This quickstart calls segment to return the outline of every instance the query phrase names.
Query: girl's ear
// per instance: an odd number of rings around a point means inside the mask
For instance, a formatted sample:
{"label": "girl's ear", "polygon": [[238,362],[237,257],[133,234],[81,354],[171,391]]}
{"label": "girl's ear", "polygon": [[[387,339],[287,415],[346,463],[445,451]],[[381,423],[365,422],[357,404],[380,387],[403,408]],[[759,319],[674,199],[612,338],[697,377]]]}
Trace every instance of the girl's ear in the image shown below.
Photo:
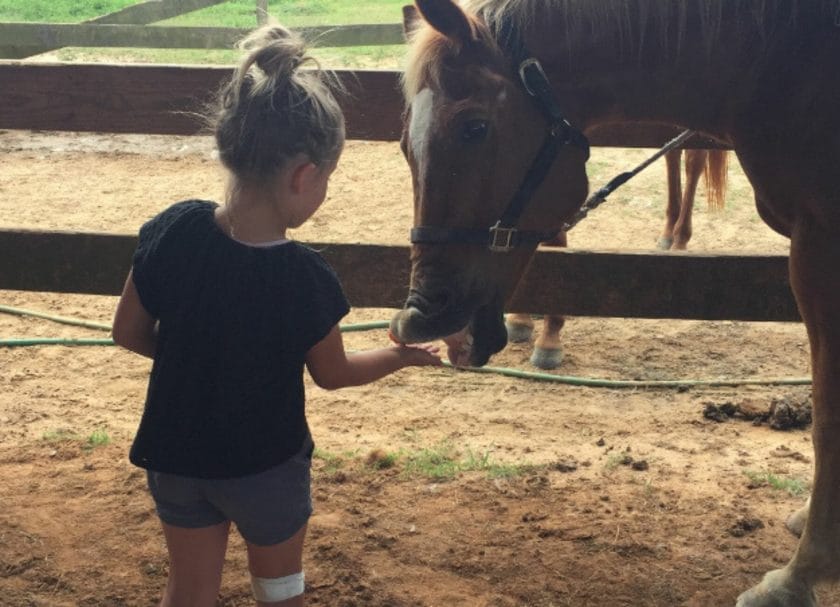
{"label": "girl's ear", "polygon": [[291,176],[290,185],[293,194],[298,195],[305,191],[312,182],[314,177],[317,176],[319,170],[318,166],[311,162],[302,162],[293,168]]}
{"label": "girl's ear", "polygon": [[474,40],[473,29],[467,16],[453,0],[416,0],[415,4],[423,17],[432,27],[447,37],[466,46]]}

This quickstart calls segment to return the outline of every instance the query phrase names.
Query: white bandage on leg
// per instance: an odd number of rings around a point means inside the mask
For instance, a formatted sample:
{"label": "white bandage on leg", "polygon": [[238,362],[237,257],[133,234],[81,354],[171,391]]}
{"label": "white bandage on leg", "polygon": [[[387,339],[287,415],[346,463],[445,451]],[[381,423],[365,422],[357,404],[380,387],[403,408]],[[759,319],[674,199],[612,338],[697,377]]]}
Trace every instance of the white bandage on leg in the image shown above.
{"label": "white bandage on leg", "polygon": [[305,589],[304,576],[304,572],[300,572],[283,577],[275,578],[262,578],[252,576],[251,581],[252,591],[254,596],[257,601],[269,603],[284,601],[303,594]]}

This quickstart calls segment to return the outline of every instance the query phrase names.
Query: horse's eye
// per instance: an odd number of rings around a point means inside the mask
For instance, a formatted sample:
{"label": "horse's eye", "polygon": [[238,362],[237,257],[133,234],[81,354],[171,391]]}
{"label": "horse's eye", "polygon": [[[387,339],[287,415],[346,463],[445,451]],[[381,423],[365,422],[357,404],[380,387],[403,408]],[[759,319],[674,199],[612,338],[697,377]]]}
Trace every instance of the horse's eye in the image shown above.
{"label": "horse's eye", "polygon": [[468,121],[463,125],[462,136],[463,141],[469,143],[478,143],[486,139],[488,131],[488,123],[486,120],[478,119],[473,119]]}

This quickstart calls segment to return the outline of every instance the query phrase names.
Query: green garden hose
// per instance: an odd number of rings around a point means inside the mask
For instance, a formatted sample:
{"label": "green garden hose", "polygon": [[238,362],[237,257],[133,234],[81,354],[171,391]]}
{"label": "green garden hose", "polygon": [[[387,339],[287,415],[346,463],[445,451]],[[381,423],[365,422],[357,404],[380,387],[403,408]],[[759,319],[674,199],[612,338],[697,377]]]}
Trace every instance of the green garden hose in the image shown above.
{"label": "green garden hose", "polygon": [[87,346],[100,346],[115,345],[113,340],[109,338],[12,338],[8,339],[0,339],[0,347],[23,347],[41,345]]}
{"label": "green garden hose", "polygon": [[54,322],[106,331],[111,331],[111,326],[107,324],[92,321],[63,317],[25,309],[2,305],[0,305],[0,312],[10,314],[46,319]]}
{"label": "green garden hose", "polygon": [[[807,377],[793,378],[747,379],[681,380],[616,380],[558,375],[549,373],[526,371],[511,368],[486,366],[481,368],[471,367],[461,369],[468,372],[496,374],[509,377],[587,387],[614,388],[679,388],[702,387],[728,387],[748,385],[811,385],[811,379]],[[0,340],[0,347],[21,347],[41,345],[85,346],[100,346],[115,345],[111,338],[14,338]],[[0,312],[40,318],[60,323],[110,331],[112,326],[101,323],[64,317],[18,308],[0,305]],[[390,324],[387,320],[341,325],[342,332],[364,331],[387,328]],[[448,361],[444,361],[445,366],[455,368]]]}

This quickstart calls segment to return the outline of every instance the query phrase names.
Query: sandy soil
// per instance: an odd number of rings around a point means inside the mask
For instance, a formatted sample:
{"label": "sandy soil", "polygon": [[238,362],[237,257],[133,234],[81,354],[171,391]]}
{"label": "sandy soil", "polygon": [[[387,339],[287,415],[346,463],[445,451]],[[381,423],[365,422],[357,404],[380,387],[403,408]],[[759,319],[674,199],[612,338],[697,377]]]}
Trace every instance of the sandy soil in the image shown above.
{"label": "sandy soil", "polygon": [[[341,607],[694,606],[732,605],[737,594],[789,559],[796,542],[783,525],[784,517],[803,504],[813,464],[809,428],[781,430],[743,416],[703,416],[710,408],[766,411],[782,402],[808,407],[810,387],[779,385],[657,390],[594,389],[443,369],[405,370],[374,385],[328,393],[308,383],[310,421],[319,450],[314,473],[315,512],[306,554],[308,604]],[[114,347],[0,348],[0,606],[155,606],[166,577],[166,555],[142,472],[128,464],[126,453],[141,411],[149,362]],[[220,198],[224,183],[207,139],[7,132],[0,134],[0,227],[135,233],[142,222],[173,201],[192,196]],[[566,325],[564,375],[621,379],[795,378],[809,375],[806,332],[797,324],[572,318]],[[325,207],[294,236],[302,240],[404,243],[411,220],[410,179],[396,144],[350,142]],[[651,249],[663,215],[664,168],[660,162],[622,189],[569,236],[573,247]],[[694,250],[785,252],[786,242],[760,223],[751,204],[749,185],[733,162],[728,209],[718,216],[697,205]],[[110,323],[116,298],[4,291],[1,304]],[[96,331],[11,315],[0,315],[0,337],[99,337]],[[218,604],[226,606],[250,605],[243,545],[234,538]],[[642,160],[639,150],[596,150],[589,170],[594,187]],[[462,463],[451,478],[438,478],[413,466],[425,454]],[[514,345],[496,357],[492,364],[529,370],[527,345]],[[363,348],[386,343],[383,331],[347,334],[349,348]],[[354,310],[347,322],[390,318],[390,310]],[[824,604],[840,604],[840,592],[822,589]],[[398,455],[393,466],[370,454],[378,450]],[[107,435],[108,445],[92,444]]]}

